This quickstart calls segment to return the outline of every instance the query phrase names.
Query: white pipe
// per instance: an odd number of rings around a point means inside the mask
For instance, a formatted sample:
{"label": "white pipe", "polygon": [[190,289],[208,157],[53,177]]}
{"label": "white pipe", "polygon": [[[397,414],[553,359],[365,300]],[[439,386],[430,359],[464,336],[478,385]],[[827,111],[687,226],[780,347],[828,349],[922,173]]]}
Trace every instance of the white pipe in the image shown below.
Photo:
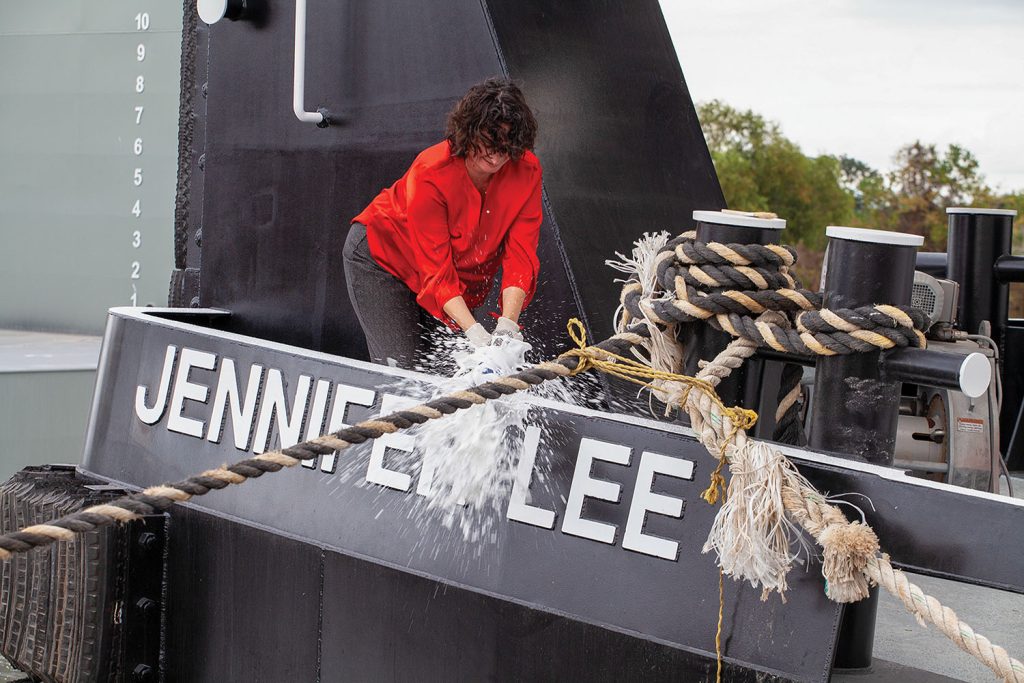
{"label": "white pipe", "polygon": [[293,110],[298,119],[303,122],[318,124],[323,121],[323,115],[319,112],[307,112],[304,108],[305,39],[306,27],[306,0],[296,0],[295,24],[293,94]]}

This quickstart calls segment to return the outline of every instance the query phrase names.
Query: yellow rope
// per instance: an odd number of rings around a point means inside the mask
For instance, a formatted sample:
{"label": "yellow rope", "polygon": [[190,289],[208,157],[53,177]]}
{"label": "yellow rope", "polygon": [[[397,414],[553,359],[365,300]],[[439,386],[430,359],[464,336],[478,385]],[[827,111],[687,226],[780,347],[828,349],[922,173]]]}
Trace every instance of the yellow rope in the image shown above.
{"label": "yellow rope", "polygon": [[719,608],[716,634],[715,639],[717,664],[716,683],[721,683],[722,679],[722,675],[723,661],[721,645],[721,638],[723,622],[724,606],[724,571],[719,567]]}
{"label": "yellow rope", "polygon": [[726,482],[722,473],[726,460],[723,448],[723,452],[719,455],[717,468],[711,474],[709,486],[701,493],[701,498],[711,505],[715,505],[721,497],[724,503],[726,488]]}
{"label": "yellow rope", "polygon": [[586,331],[580,319],[572,318],[567,325],[568,333],[578,347],[563,354],[559,357],[575,357],[579,359],[578,365],[569,375],[575,375],[591,369],[595,369],[650,389],[654,389],[652,382],[657,381],[677,382],[687,387],[680,399],[680,409],[684,406],[690,391],[695,389],[709,398],[731,422],[732,428],[723,443],[718,456],[719,462],[711,477],[710,484],[701,497],[709,503],[714,505],[724,494],[726,483],[722,471],[726,461],[726,448],[738,432],[748,430],[756,423],[758,416],[755,411],[739,407],[729,407],[722,402],[712,384],[706,380],[656,369],[637,361],[594,346],[588,346]]}
{"label": "yellow rope", "polygon": [[710,398],[713,403],[719,407],[723,414],[731,419],[736,430],[748,430],[755,424],[758,417],[755,411],[739,407],[727,407],[718,396],[713,385],[702,379],[655,369],[636,360],[607,351],[595,346],[588,346],[586,332],[580,320],[572,317],[567,326],[570,337],[576,342],[579,348],[564,353],[559,357],[578,357],[580,361],[576,368],[570,374],[575,375],[594,368],[647,388],[654,388],[651,382],[660,380],[678,382],[691,389],[696,389]]}
{"label": "yellow rope", "polygon": [[[567,324],[568,333],[578,347],[565,353],[560,357],[575,357],[580,360],[572,375],[595,369],[653,390],[652,381],[668,381],[677,382],[687,387],[679,402],[680,409],[685,405],[689,392],[695,389],[708,397],[732,423],[732,428],[722,443],[718,456],[718,465],[712,474],[709,486],[700,496],[713,506],[720,498],[724,501],[726,493],[726,482],[722,471],[727,461],[726,450],[738,432],[748,430],[755,424],[758,417],[755,411],[739,407],[727,407],[719,397],[713,385],[706,380],[655,369],[636,360],[616,354],[594,346],[588,346],[585,328],[579,319],[573,317]],[[723,662],[721,640],[724,612],[724,575],[720,568],[719,577],[719,606],[715,640],[717,667],[716,681],[721,682]]]}

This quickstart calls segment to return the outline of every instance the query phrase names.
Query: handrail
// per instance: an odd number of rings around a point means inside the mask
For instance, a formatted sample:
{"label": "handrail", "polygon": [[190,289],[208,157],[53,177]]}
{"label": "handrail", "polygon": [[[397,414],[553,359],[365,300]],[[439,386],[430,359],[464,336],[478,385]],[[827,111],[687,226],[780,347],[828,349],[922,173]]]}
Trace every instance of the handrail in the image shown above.
{"label": "handrail", "polygon": [[305,85],[305,45],[306,23],[306,0],[296,0],[294,53],[293,104],[293,110],[296,116],[301,122],[314,123],[319,127],[328,127],[329,121],[326,110],[321,108],[314,112],[305,111],[304,93]]}

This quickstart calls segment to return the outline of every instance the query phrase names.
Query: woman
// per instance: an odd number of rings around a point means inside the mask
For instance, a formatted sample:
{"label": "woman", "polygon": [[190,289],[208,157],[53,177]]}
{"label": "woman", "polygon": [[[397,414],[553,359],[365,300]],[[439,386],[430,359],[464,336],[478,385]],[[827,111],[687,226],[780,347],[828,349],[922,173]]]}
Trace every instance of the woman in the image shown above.
{"label": "woman", "polygon": [[421,152],[403,177],[377,196],[364,211],[354,218],[344,247],[344,264],[349,294],[366,338],[372,361],[410,367],[420,341],[422,326],[431,326],[434,318],[462,331],[474,346],[485,346],[493,337],[475,317],[472,310],[483,304],[501,267],[501,313],[493,334],[519,336],[518,316],[534,294],[539,265],[536,252],[542,215],[540,165],[532,150],[538,126],[519,88],[509,80],[493,78],[472,87],[448,115],[445,140]]}

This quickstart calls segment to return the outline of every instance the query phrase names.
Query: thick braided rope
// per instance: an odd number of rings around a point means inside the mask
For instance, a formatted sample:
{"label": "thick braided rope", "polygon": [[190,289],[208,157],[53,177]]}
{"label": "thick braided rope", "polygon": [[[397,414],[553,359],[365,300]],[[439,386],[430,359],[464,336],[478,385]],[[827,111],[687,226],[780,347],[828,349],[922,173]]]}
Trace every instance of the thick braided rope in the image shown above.
{"label": "thick braided rope", "polygon": [[[905,347],[925,348],[926,342],[922,331],[928,322],[922,312],[910,306],[877,305],[833,310],[820,308],[820,294],[804,290],[779,290],[767,292],[725,292],[701,294],[687,287],[683,297],[642,300],[637,283],[627,283],[619,299],[624,308],[633,319],[646,319],[659,324],[691,323],[703,320],[717,329],[733,336],[750,340],[760,346],[786,353],[833,356]],[[758,324],[752,317],[767,311],[799,312],[795,319],[795,329],[769,323]],[[817,306],[818,310],[810,310],[808,306]]]}
{"label": "thick braided rope", "polygon": [[[712,326],[733,336],[750,340],[761,346],[785,353],[831,356],[885,350],[900,347],[924,348],[926,344],[924,334],[917,326],[907,327],[898,322],[890,327],[869,323],[872,328],[859,328],[848,331],[837,329],[827,332],[784,328],[770,323],[759,323],[750,317],[731,314],[715,316],[708,321]],[[909,307],[871,306],[856,309],[850,313],[859,319],[870,320],[877,317],[881,309],[898,310],[912,320],[920,313]],[[895,322],[896,318],[888,317]]]}
{"label": "thick braided rope", "polygon": [[782,493],[787,513],[815,538],[825,549],[827,562],[829,561],[829,544],[845,546],[836,555],[846,555],[847,569],[856,574],[857,592],[846,595],[833,595],[833,582],[853,581],[853,577],[828,578],[829,596],[841,602],[850,602],[866,597],[869,585],[874,584],[881,586],[900,600],[921,625],[932,624],[952,642],[987,666],[1003,680],[1024,683],[1024,664],[1009,655],[1004,648],[994,644],[960,619],[952,609],[944,606],[935,598],[926,594],[908,579],[905,573],[893,567],[887,554],[879,552],[877,540],[867,527],[859,523],[850,523],[839,508],[830,504],[806,482],[795,485],[790,481]]}
{"label": "thick braided rope", "polygon": [[[892,567],[885,555],[879,556],[878,540],[871,528],[859,523],[850,523],[838,507],[830,504],[796,471],[791,462],[776,450],[771,454],[780,465],[779,495],[787,515],[814,537],[823,550],[823,573],[826,577],[829,597],[840,602],[850,602],[866,597],[870,581],[882,585],[899,597],[915,616],[928,619],[960,647],[989,667],[1005,680],[1024,683],[1024,666],[957,618],[954,612],[909,583],[904,575]],[[719,459],[720,468],[729,458],[729,454],[737,455],[752,447],[771,450],[746,438],[746,425],[735,423],[733,414],[725,410],[713,392],[687,390],[681,394],[681,402],[690,416],[693,428],[702,444]],[[737,339],[713,360],[706,363],[695,379],[715,386],[754,351],[749,340]],[[712,504],[718,499],[724,480],[716,483],[715,476],[704,496]],[[928,608],[926,616],[910,606],[917,602]],[[787,535],[776,528],[777,537],[788,544]]]}
{"label": "thick braided rope", "polygon": [[771,439],[776,442],[802,446],[806,445],[806,437],[800,412],[800,405],[804,399],[801,385],[803,370],[800,365],[793,363],[787,363],[783,365],[777,399],[777,405],[775,415],[776,424]]}
{"label": "thick braided rope", "polygon": [[233,485],[296,465],[303,460],[331,453],[468,408],[478,404],[523,390],[552,379],[574,375],[586,369],[608,363],[601,359],[621,357],[650,336],[646,326],[641,324],[586,349],[586,353],[572,353],[513,374],[433,399],[423,404],[378,417],[284,449],[268,452],[192,476],[180,482],[150,487],[140,492],[124,496],[104,504],[90,507],[45,524],[36,525],[0,536],[0,560],[9,559],[13,554],[30,550],[117,522],[125,522],[166,510],[176,503]]}
{"label": "thick braided rope", "polygon": [[[704,320],[719,330],[781,352],[826,356],[868,352],[906,346],[925,347],[923,331],[927,321],[923,313],[912,308],[881,305],[832,310],[822,308],[822,294],[797,287],[788,270],[796,261],[795,251],[786,246],[706,243],[694,241],[695,233],[689,232],[669,241],[657,256],[657,278],[665,294],[659,297],[644,297],[641,285],[636,282],[626,282],[619,300],[631,319],[646,319],[657,324],[689,323]],[[793,329],[769,323],[757,324],[752,317],[770,310],[796,314]]]}
{"label": "thick braided rope", "polygon": [[[821,297],[819,293],[794,288],[795,283],[787,270],[796,262],[796,254],[791,248],[782,246],[705,243],[696,241],[694,233],[687,233],[667,242],[655,260],[656,281],[670,294],[652,297],[638,281],[626,282],[620,297],[625,320],[645,319],[652,324],[667,325],[705,320],[720,315],[761,316],[770,311],[793,313],[815,311],[821,308]],[[799,445],[806,443],[800,413],[802,393],[800,382],[803,370],[793,364],[784,364],[772,437],[775,441]],[[755,278],[745,271],[746,280],[740,284],[755,286],[752,290],[726,289],[740,280],[736,277],[718,277],[726,265],[738,268],[754,268]],[[790,328],[787,317],[781,319],[756,321],[775,323],[759,335],[747,334],[746,339],[764,343],[766,335],[774,341],[774,330]],[[837,353],[854,349],[825,341],[816,343],[820,348]],[[719,330],[724,326],[717,321],[712,321]],[[765,329],[755,324],[754,333]],[[709,265],[698,274],[694,269]],[[850,325],[842,325],[843,332],[850,330]],[[726,327],[737,326],[726,320]],[[775,346],[784,346],[788,338]],[[830,332],[834,330],[822,329],[818,332]],[[806,333],[813,338],[813,330]]]}
{"label": "thick braided rope", "polygon": [[[751,490],[778,497],[787,517],[808,532],[823,549],[823,572],[829,597],[838,602],[851,602],[865,598],[871,583],[881,585],[898,597],[919,621],[927,620],[936,625],[942,633],[1005,680],[1024,683],[1024,665],[958,619],[955,613],[908,581],[903,573],[893,568],[886,555],[880,553],[878,540],[871,528],[858,522],[851,523],[837,506],[831,504],[801,475],[784,455],[764,444],[748,440],[743,430],[730,423],[727,417],[716,414],[716,406],[703,394],[691,394],[684,399],[698,437],[711,454],[719,457],[719,466],[728,459],[734,479],[728,490],[744,489],[738,505],[748,517],[757,506],[750,503]],[[700,374],[716,384],[732,369],[736,357],[745,353],[743,340],[736,340],[716,358],[705,365]],[[761,521],[773,543],[783,547],[784,556],[792,557],[788,550],[790,538],[781,522],[769,517]],[[777,575],[777,590],[784,591],[789,562],[784,557],[781,564],[768,568]],[[770,458],[771,465],[752,466],[747,455],[752,449],[758,449]],[[713,473],[712,484],[703,497],[713,503],[720,497]],[[719,548],[720,565],[726,573],[742,578],[745,574],[723,564],[722,553],[730,548]],[[755,534],[741,533],[738,539],[740,543],[753,543]],[[716,528],[723,522],[720,514],[715,523]]]}
{"label": "thick braided rope", "polygon": [[[726,408],[713,390],[714,381],[728,374],[719,370],[745,354],[750,345],[738,339],[728,349],[706,365],[697,378],[674,377],[638,363],[624,356],[633,348],[642,344],[650,331],[641,323],[594,346],[586,346],[581,324],[575,320],[580,332],[573,334],[581,348],[514,374],[457,392],[278,451],[269,452],[196,475],[178,483],[157,486],[42,524],[33,525],[0,537],[0,559],[57,541],[70,541],[75,535],[117,522],[127,522],[165,509],[198,495],[297,465],[301,460],[339,450],[497,398],[555,378],[573,375],[593,367],[639,383],[638,377],[656,380],[691,381],[682,399],[701,443],[723,463],[730,452],[737,453],[753,444],[744,431],[754,422],[746,411]],[[1024,666],[955,617],[955,613],[924,594],[893,569],[884,555],[877,559],[877,538],[870,558],[860,568],[864,576],[894,592],[917,617],[934,622],[944,634],[1007,680],[1024,683]],[[830,538],[843,539],[846,535],[834,532],[852,529],[870,542],[875,536],[866,526],[846,522],[844,515],[805,483],[784,487],[783,496],[787,509],[824,547],[828,567]],[[792,464],[782,456],[781,460],[794,472]]]}
{"label": "thick braided rope", "polygon": [[926,594],[917,586],[908,580],[905,574],[891,565],[887,555],[871,558],[864,571],[869,578],[898,598],[923,626],[925,622],[932,623],[949,639],[966,652],[982,662],[1004,680],[1016,683],[1024,683],[1024,664],[1009,655],[1004,648],[993,644],[984,636],[975,632],[966,622],[961,621],[953,610],[944,606],[932,596]]}
{"label": "thick braided rope", "polygon": [[[823,302],[819,293],[798,289],[788,269],[796,263],[796,251],[786,246],[706,243],[697,242],[692,234],[685,234],[667,244],[659,253],[655,266],[657,282],[668,292],[675,291],[676,296],[644,297],[644,289],[627,282],[621,296],[622,308],[632,317],[642,316],[650,321],[694,322],[722,315],[758,316],[757,323],[771,323],[783,329],[792,327],[786,314],[818,310]],[[776,441],[798,445],[805,443],[800,412],[802,395],[801,385],[802,368],[787,362],[783,366],[772,438]],[[738,267],[760,267],[776,273],[778,277],[761,277],[752,290],[727,289],[733,281],[710,277],[694,287],[692,280],[679,272],[682,267],[692,274],[692,268],[709,263],[717,265],[728,264]],[[707,269],[702,275],[709,276],[715,274]]]}

